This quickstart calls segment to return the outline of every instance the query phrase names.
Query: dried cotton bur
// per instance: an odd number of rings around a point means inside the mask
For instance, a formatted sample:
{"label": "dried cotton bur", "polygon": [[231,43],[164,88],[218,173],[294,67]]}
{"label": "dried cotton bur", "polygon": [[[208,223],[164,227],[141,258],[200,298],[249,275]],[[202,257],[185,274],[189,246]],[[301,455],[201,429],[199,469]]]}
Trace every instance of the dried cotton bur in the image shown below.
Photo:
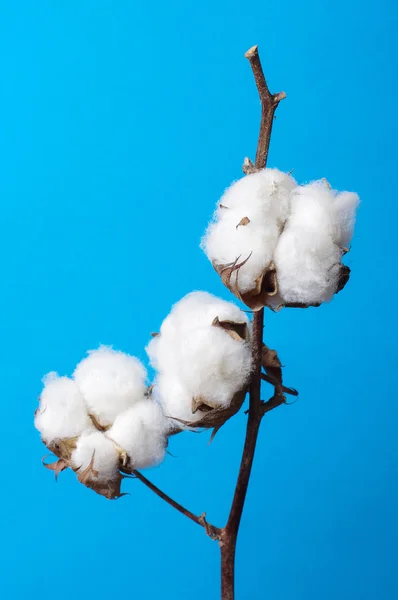
{"label": "dried cotton bur", "polygon": [[147,348],[151,363],[158,372],[154,384],[154,393],[170,422],[171,432],[185,428],[212,428],[216,430],[241,407],[248,387],[252,366],[249,322],[246,314],[233,304],[222,300],[204,292],[193,292],[176,304],[161,326],[160,333],[153,338]]}
{"label": "dried cotton bur", "polygon": [[273,256],[278,240],[289,214],[291,192],[296,186],[296,180],[276,169],[265,169],[244,177],[234,183],[226,190],[217,207],[213,219],[202,241],[202,247],[226,286],[240,299],[252,309],[258,309],[265,305],[270,297],[277,293],[277,289]]}
{"label": "dried cotton bur", "polygon": [[226,286],[247,305],[254,310],[267,306],[275,310],[284,306],[301,307],[316,306],[332,299],[333,295],[342,289],[348,280],[350,269],[340,263],[352,238],[355,219],[355,212],[360,200],[356,194],[347,192],[339,193],[333,191],[324,179],[304,186],[298,186],[292,177],[275,169],[263,169],[255,173],[249,174],[231,185],[224,194],[202,241],[202,247]]}
{"label": "dried cotton bur", "polygon": [[136,358],[107,347],[99,347],[79,363],[72,379],[52,373],[44,378],[44,389],[40,398],[40,404],[35,414],[35,425],[48,449],[58,457],[58,461],[44,465],[57,473],[69,467],[75,471],[79,481],[99,494],[111,499],[121,496],[121,484],[123,473],[157,464],[163,460],[166,448],[168,422],[146,386],[146,369]]}

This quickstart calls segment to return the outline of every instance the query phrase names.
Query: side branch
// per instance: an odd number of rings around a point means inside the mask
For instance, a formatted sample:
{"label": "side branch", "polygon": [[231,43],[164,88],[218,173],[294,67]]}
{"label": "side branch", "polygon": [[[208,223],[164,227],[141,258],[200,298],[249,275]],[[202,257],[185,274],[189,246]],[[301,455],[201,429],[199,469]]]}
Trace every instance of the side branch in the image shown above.
{"label": "side branch", "polygon": [[211,525],[206,521],[205,514],[198,516],[193,513],[174,500],[160,489],[137,470],[132,470],[131,473],[157,495],[171,506],[197,524],[203,527],[208,535],[213,539],[218,539],[221,532],[219,528]]}

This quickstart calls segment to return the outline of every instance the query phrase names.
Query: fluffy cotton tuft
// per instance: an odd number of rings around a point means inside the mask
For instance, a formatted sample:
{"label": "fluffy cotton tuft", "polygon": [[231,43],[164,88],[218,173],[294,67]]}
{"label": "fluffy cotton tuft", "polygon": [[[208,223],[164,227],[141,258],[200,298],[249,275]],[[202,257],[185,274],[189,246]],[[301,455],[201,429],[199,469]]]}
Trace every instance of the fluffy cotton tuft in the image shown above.
{"label": "fluffy cotton tuft", "polygon": [[248,325],[247,316],[234,305],[204,292],[195,292],[188,295],[175,305],[161,327],[160,334],[151,341],[147,348],[151,363],[159,372],[155,385],[155,392],[161,403],[166,416],[191,422],[199,419],[204,414],[200,411],[192,413],[192,400],[202,398],[207,405],[213,408],[227,407],[235,394],[243,388],[250,376],[252,365],[250,344],[233,339],[226,331],[213,325],[214,319],[218,317],[219,321],[229,321]]}
{"label": "fluffy cotton tuft", "polygon": [[50,373],[43,379],[44,389],[41,395],[39,408],[36,411],[34,423],[46,444],[51,444],[54,440],[71,438],[79,436],[83,431],[92,429],[92,423],[88,416],[87,409],[83,397],[74,381],[66,377],[60,377],[55,373]]}
{"label": "fluffy cotton tuft", "polygon": [[355,218],[355,210],[359,202],[358,195],[346,192],[338,195],[330,189],[326,182],[322,180],[308,185],[297,187],[292,194],[290,215],[275,251],[274,258],[277,274],[279,293],[285,303],[298,302],[306,304],[315,304],[330,300],[336,291],[341,269],[341,259],[346,245],[351,241]]}
{"label": "fluffy cotton tuft", "polygon": [[[305,305],[318,304],[331,299],[348,274],[341,264],[342,255],[347,251],[353,234],[356,210],[359,203],[357,194],[349,192],[338,193],[332,190],[324,179],[299,187],[293,178],[275,169],[264,169],[256,173],[248,175],[231,185],[223,196],[200,244],[229,289],[252,308],[258,308],[263,305],[276,306],[293,303],[300,303]],[[232,268],[238,264],[238,269]]]}
{"label": "fluffy cotton tuft", "polygon": [[226,265],[249,258],[239,271],[238,288],[241,293],[249,292],[256,287],[256,279],[260,277],[272,260],[273,254],[290,209],[290,195],[297,183],[292,177],[276,169],[265,169],[256,173],[248,175],[232,184],[223,195],[202,241],[201,245],[209,259],[215,265]]}
{"label": "fluffy cotton tuft", "polygon": [[112,481],[118,477],[119,455],[114,443],[105,437],[103,433],[96,431],[96,432],[82,435],[78,440],[76,449],[72,452],[72,465],[79,475],[91,465],[91,461],[93,460],[92,468],[90,476],[92,479],[96,479],[100,481]]}
{"label": "fluffy cotton tuft", "polygon": [[192,392],[187,388],[182,385],[180,377],[178,373],[169,372],[166,368],[166,374],[162,373],[157,375],[155,382],[154,394],[161,404],[165,417],[169,420],[169,424],[170,429],[183,427],[182,421],[190,423],[200,420],[206,413],[200,409],[193,413],[192,410]]}
{"label": "fluffy cotton tuft", "polygon": [[102,426],[112,425],[116,417],[121,413],[143,399],[146,389],[146,370],[140,361],[134,357],[112,349],[112,348],[102,346],[98,349],[90,352],[88,357],[82,360],[77,366],[73,376],[75,381],[83,395],[91,415],[92,413]]}
{"label": "fluffy cotton tuft", "polygon": [[150,399],[145,399],[121,414],[117,417],[113,425],[106,435],[126,452],[129,458],[129,467],[133,469],[140,469],[159,464],[164,458],[167,441],[166,434],[168,427],[168,423],[159,405],[154,401]]}
{"label": "fluffy cotton tuft", "polygon": [[356,210],[359,204],[359,196],[355,193],[344,191],[336,196],[332,205],[333,214],[335,223],[333,235],[335,243],[343,248],[349,247],[353,234],[356,216]]}

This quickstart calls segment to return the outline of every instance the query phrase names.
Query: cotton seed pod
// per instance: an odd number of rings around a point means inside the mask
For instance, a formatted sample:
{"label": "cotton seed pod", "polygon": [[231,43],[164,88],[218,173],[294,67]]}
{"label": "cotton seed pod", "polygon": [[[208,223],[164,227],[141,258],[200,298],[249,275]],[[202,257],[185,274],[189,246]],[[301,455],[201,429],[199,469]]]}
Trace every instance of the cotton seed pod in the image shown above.
{"label": "cotton seed pod", "polygon": [[202,246],[224,284],[233,294],[253,310],[258,310],[265,306],[275,310],[285,307],[299,308],[316,307],[331,300],[347,284],[351,270],[341,262],[348,249],[352,237],[359,198],[356,194],[349,192],[336,193],[325,179],[305,185],[297,186],[291,177],[274,169],[266,169],[248,175],[231,186],[225,193],[202,242]]}
{"label": "cotton seed pod", "polygon": [[[225,422],[239,411],[244,401],[245,396],[248,390],[249,381],[242,382],[242,386],[232,397],[228,406],[222,407],[216,406],[214,402],[203,396],[192,398],[192,413],[196,414],[199,410],[205,413],[199,420],[193,421],[188,421],[175,419],[190,428],[214,428],[212,439],[215,434]],[[217,316],[213,321],[212,326],[220,329],[238,343],[248,344],[250,337],[248,324],[244,322],[240,323],[229,321],[220,321]],[[176,429],[173,433],[177,433]]]}
{"label": "cotton seed pod", "polygon": [[268,296],[274,295],[277,291],[273,253],[289,213],[290,201],[290,193],[297,184],[291,176],[276,169],[263,169],[248,175],[233,183],[226,191],[220,201],[201,244],[212,265],[230,291],[252,309],[256,310],[265,305]]}
{"label": "cotton seed pod", "polygon": [[39,400],[39,406],[35,413],[35,424],[45,445],[59,459],[51,463],[43,463],[46,468],[54,472],[56,479],[63,470],[70,468],[77,474],[78,481],[106,498],[113,499],[121,496],[120,488],[123,477],[120,470],[143,468],[157,464],[163,460],[167,443],[168,424],[159,405],[151,398],[151,385],[148,389],[145,384],[146,370],[136,358],[107,347],[102,346],[80,362],[74,373],[74,380],[51,373],[44,378],[44,388]]}
{"label": "cotton seed pod", "polygon": [[250,328],[248,316],[235,305],[204,292],[193,292],[182,299],[176,304],[163,322],[159,334],[152,339],[147,348],[152,366],[158,371],[154,383],[154,394],[170,424],[172,433],[182,428],[207,427],[218,426],[238,410],[242,402],[252,371],[252,361],[250,341]]}
{"label": "cotton seed pod", "polygon": [[70,467],[76,474],[79,482],[108,499],[116,499],[121,497],[121,483],[125,475],[120,472],[129,473],[134,469],[140,469],[158,464],[163,460],[167,443],[167,422],[159,406],[151,397],[151,387],[149,387],[141,400],[117,417],[113,425],[105,427],[91,414],[91,425],[80,436],[62,439],[55,439],[50,443],[46,443],[47,448],[59,459],[51,463],[42,462],[46,468],[54,472],[56,480],[61,472]]}

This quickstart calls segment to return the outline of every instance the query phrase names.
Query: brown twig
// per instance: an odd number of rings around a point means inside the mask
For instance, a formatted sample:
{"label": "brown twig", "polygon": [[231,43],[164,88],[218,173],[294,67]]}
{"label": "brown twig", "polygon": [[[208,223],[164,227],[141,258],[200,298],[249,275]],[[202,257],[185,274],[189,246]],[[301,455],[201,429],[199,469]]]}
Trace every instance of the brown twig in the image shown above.
{"label": "brown twig", "polygon": [[[221,556],[221,594],[222,600],[234,600],[234,582],[236,543],[251,472],[260,425],[263,414],[282,403],[281,398],[274,397],[268,404],[261,401],[261,365],[263,338],[264,308],[253,313],[252,353],[254,369],[250,389],[249,413],[244,446],[239,473],[227,525],[222,531],[220,536]],[[286,96],[284,92],[277,94],[271,94],[267,85],[262,68],[257,46],[253,46],[245,55],[250,62],[259,94],[262,108],[262,112],[259,137],[255,164],[246,158],[243,170],[247,173],[264,168],[267,160],[274,113],[280,101]]]}
{"label": "brown twig", "polygon": [[194,522],[204,528],[207,534],[213,539],[218,539],[221,533],[220,529],[212,525],[207,522],[205,513],[203,513],[199,516],[196,515],[171,498],[171,497],[166,494],[137,470],[132,470],[131,473],[162,499],[174,508]]}
{"label": "brown twig", "polygon": [[267,162],[270,138],[271,134],[275,111],[280,101],[286,97],[285,91],[277,94],[271,94],[268,88],[264,75],[258,51],[258,46],[254,46],[246,52],[245,56],[249,61],[253,72],[261,103],[262,111],[260,129],[255,162],[255,168],[260,169],[264,168]]}

